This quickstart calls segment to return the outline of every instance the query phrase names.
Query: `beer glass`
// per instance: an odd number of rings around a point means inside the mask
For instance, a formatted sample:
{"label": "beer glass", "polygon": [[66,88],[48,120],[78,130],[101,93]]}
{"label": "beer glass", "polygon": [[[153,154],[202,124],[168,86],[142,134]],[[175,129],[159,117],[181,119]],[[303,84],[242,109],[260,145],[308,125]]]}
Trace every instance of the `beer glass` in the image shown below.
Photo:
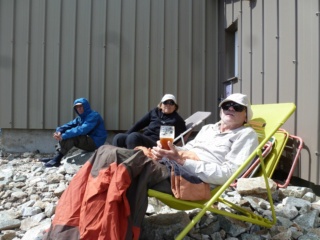
{"label": "beer glass", "polygon": [[174,126],[161,126],[160,129],[160,142],[162,146],[163,149],[171,150],[170,149],[167,143],[168,141],[173,142],[175,133],[175,129]]}

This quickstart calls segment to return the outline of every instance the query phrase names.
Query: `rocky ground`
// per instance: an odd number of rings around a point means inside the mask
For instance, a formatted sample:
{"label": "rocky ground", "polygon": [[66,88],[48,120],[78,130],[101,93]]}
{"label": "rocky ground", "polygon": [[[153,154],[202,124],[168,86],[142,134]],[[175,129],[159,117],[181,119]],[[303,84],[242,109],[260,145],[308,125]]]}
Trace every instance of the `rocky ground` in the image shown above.
{"label": "rocky ground", "polygon": [[[37,153],[11,154],[0,153],[0,240],[20,239],[27,240],[41,239],[43,231],[48,228],[54,215],[57,202],[73,177],[91,154],[74,151],[63,162],[59,168],[44,168],[42,163],[36,160],[44,155]],[[245,240],[273,239],[284,240],[292,239],[305,240],[320,239],[319,216],[320,203],[318,197],[308,188],[295,186],[291,186],[284,189],[278,189],[274,191],[273,196],[276,207],[277,223],[269,229],[227,218],[220,215],[207,213],[185,239],[197,239],[234,240],[238,239]],[[141,239],[173,239],[199,210],[185,211],[177,211],[166,206],[154,198],[150,198],[148,209],[142,228]],[[236,190],[231,188],[223,195],[230,201],[240,205],[244,205],[267,217],[271,216],[269,202],[257,195],[263,187],[258,178],[245,183]],[[220,204],[216,207],[227,208]]]}

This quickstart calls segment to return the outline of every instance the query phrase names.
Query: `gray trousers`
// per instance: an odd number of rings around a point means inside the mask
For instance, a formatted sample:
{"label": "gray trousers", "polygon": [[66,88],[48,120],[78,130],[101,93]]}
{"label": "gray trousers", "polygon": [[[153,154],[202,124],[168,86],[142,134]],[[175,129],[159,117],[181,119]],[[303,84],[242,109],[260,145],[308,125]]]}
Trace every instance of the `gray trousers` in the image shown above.
{"label": "gray trousers", "polygon": [[56,146],[56,150],[62,154],[62,155],[66,155],[68,152],[72,147],[76,147],[83,150],[90,152],[91,152],[97,149],[97,147],[91,137],[87,135],[83,135],[79,136],[67,139],[60,141],[59,142]]}

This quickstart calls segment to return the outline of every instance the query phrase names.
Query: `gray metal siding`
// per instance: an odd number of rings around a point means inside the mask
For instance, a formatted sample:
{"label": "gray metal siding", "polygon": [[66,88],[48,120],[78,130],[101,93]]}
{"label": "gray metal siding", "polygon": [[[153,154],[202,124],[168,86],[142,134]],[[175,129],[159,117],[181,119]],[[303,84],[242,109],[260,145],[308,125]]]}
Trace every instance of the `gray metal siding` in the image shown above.
{"label": "gray metal siding", "polygon": [[[297,172],[303,179],[309,180],[319,185],[320,181],[319,153],[319,85],[320,79],[319,72],[320,58],[320,12],[319,0],[304,1],[300,0],[258,0],[254,1],[235,0],[222,2],[219,7],[223,6],[226,16],[219,26],[219,34],[224,34],[225,29],[229,27],[234,21],[238,20],[238,27],[240,43],[239,69],[240,79],[233,88],[248,94],[254,104],[282,102],[295,102],[297,109],[293,116],[283,125],[291,134],[301,136],[306,144],[302,152],[301,162]],[[218,75],[221,83],[224,79],[219,76],[225,76],[223,65],[219,70],[224,73]],[[241,14],[237,15],[239,10]]]}
{"label": "gray metal siding", "polygon": [[0,49],[1,52],[0,57],[1,64],[0,77],[0,87],[1,115],[1,128],[8,127],[8,128],[12,127],[13,105],[13,87],[14,83],[13,74],[13,62],[12,58],[13,52],[13,40],[14,22],[13,18],[14,6],[14,1],[7,1],[5,5],[1,4],[0,9],[0,34],[1,32]]}
{"label": "gray metal siding", "polygon": [[[105,120],[107,129],[112,130],[125,130],[150,110],[156,106],[164,93],[172,93],[177,96],[180,107],[180,114],[185,117],[198,110],[216,111],[216,97],[218,82],[218,70],[216,54],[217,48],[217,1],[203,0],[91,0],[57,0],[53,1],[43,0],[0,0],[0,98],[1,102],[0,113],[0,128],[25,129],[53,129],[74,117],[72,106],[73,100],[80,97],[87,97],[93,108],[101,113]],[[218,118],[214,114],[212,118]]]}

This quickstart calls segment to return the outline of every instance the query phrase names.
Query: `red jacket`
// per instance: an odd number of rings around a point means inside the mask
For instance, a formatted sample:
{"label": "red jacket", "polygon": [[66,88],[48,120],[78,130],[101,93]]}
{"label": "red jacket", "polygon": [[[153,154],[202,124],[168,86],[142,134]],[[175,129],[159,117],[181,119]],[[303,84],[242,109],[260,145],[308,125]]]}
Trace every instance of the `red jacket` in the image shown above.
{"label": "red jacket", "polygon": [[140,233],[140,227],[146,211],[148,202],[147,189],[169,177],[169,173],[164,165],[158,163],[146,157],[142,151],[129,150],[108,145],[102,145],[79,171],[72,180],[69,186],[60,198],[52,224],[45,236],[44,239],[65,240],[65,239],[104,240],[139,239]]}

